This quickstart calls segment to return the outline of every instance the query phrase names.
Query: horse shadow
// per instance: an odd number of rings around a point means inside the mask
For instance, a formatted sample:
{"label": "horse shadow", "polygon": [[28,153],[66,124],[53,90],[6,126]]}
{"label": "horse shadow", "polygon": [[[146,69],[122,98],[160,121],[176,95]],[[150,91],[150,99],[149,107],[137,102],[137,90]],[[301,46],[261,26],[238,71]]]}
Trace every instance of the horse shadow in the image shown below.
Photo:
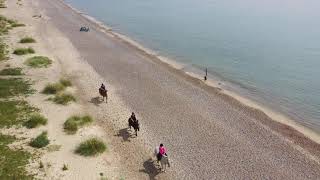
{"label": "horse shadow", "polygon": [[99,96],[91,98],[91,100],[89,102],[97,106],[99,106],[102,102],[103,104],[103,102]]}
{"label": "horse shadow", "polygon": [[114,136],[118,136],[123,138],[123,141],[127,141],[130,142],[130,138],[132,137],[136,137],[132,135],[128,130],[128,128],[124,128],[122,129],[121,129],[117,132],[119,133]]}
{"label": "horse shadow", "polygon": [[143,165],[144,169],[139,170],[139,172],[141,172],[145,173],[149,175],[149,179],[152,180],[154,180],[157,175],[161,173],[160,172],[158,168],[156,166],[154,162],[155,161],[151,159],[153,158],[150,158],[144,162]]}

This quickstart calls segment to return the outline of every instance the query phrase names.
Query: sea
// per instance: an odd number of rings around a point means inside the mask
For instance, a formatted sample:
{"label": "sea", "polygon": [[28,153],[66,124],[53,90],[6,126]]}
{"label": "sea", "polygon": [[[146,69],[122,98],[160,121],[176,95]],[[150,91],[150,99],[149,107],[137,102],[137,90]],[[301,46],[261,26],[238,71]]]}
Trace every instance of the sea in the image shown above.
{"label": "sea", "polygon": [[66,3],[104,23],[116,32],[123,34],[155,52],[160,56],[165,56],[183,65],[183,71],[199,73],[202,77],[206,68],[208,69],[208,77],[220,82],[226,88],[254,101],[279,113],[284,114],[298,123],[319,133],[320,129],[320,0],[156,0],[65,0]]}

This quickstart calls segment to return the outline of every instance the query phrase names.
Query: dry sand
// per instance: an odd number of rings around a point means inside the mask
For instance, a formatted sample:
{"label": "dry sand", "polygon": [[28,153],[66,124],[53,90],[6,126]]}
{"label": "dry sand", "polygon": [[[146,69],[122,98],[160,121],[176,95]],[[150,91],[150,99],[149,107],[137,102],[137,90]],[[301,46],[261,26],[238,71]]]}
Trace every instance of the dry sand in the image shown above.
{"label": "dry sand", "polygon": [[[43,95],[30,96],[29,101],[38,106],[49,119],[49,124],[42,128],[48,130],[50,139],[56,144],[61,146],[60,151],[46,152],[40,157],[44,162],[52,164],[38,177],[50,179],[97,179],[102,171],[109,179],[118,179],[122,176],[126,179],[286,179],[320,179],[320,146],[289,126],[274,121],[260,111],[248,107],[217,89],[208,86],[201,81],[171,67],[123,40],[110,31],[106,33],[104,29],[71,9],[59,0],[25,0],[22,7],[18,7],[14,1],[9,1],[8,8],[4,13],[10,17],[18,19],[29,26],[14,30],[9,46],[17,46],[16,42],[17,38],[30,33],[39,41],[34,47],[38,52],[54,59],[53,67],[42,70],[28,70],[27,74],[36,81],[35,88],[40,91],[46,83],[56,81],[62,76],[70,77],[76,85],[72,90],[77,94],[78,102],[65,107],[58,106],[46,101]],[[109,144],[108,152],[93,158],[83,158],[72,153],[74,147],[82,140],[92,136],[99,136]],[[65,135],[62,130],[62,124],[67,117],[74,114],[86,114],[92,114],[97,121],[94,125],[83,128],[74,136]],[[167,173],[158,173],[151,160],[153,149],[160,141],[166,145],[173,165]],[[131,111],[135,112],[142,125],[138,138],[129,137],[126,129],[128,116]],[[106,82],[109,90],[109,100],[107,104],[98,101],[96,90],[100,82]],[[79,28],[84,25],[91,28],[89,33],[79,32]],[[66,171],[61,170],[63,163],[69,164],[70,170]],[[33,18],[31,16],[41,14],[42,18]],[[21,59],[14,57],[13,61],[18,63]]]}
{"label": "dry sand", "polygon": [[[105,81],[84,61],[70,42],[62,33],[50,23],[50,18],[46,16],[42,9],[38,6],[38,1],[21,1],[22,6],[20,6],[14,1],[7,1],[8,8],[2,10],[0,13],[11,19],[16,19],[20,22],[26,24],[26,27],[16,28],[11,31],[9,36],[6,40],[11,52],[17,47],[33,47],[36,51],[36,55],[48,56],[54,62],[49,68],[37,69],[33,69],[26,66],[22,63],[28,58],[34,55],[21,56],[17,56],[10,54],[10,59],[6,64],[10,64],[11,67],[23,67],[27,78],[32,80],[33,86],[37,93],[27,98],[28,102],[39,109],[44,116],[48,118],[48,125],[31,130],[23,128],[18,129],[14,128],[1,130],[3,134],[14,134],[18,137],[27,139],[14,146],[22,147],[39,155],[39,157],[33,160],[28,168],[31,173],[37,175],[34,177],[41,179],[99,179],[103,177],[110,179],[148,179],[149,175],[144,171],[145,167],[138,162],[152,158],[152,153],[143,150],[142,146],[136,145],[135,138],[132,138],[131,143],[123,141],[126,137],[122,137],[114,128],[119,127],[123,128],[127,126],[126,120],[131,112],[116,96],[111,94],[108,104],[102,102],[97,93],[97,88],[100,82]],[[46,84],[56,82],[62,77],[71,79],[74,84],[72,88],[66,90],[77,95],[77,102],[66,106],[57,105],[45,99],[49,97],[40,93]],[[74,154],[75,147],[82,141],[91,137],[97,137],[103,140],[107,144],[108,148],[107,152],[95,157],[87,158]],[[73,115],[85,115],[89,114],[95,118],[96,122],[91,125],[82,128],[74,135],[68,135],[63,132],[63,124],[67,118]],[[29,140],[42,132],[47,130],[50,141],[49,148],[45,148],[41,150],[37,151],[27,146]],[[37,43],[31,44],[19,44],[18,42],[22,37],[30,36],[36,39]],[[44,164],[44,168],[39,170],[39,164],[40,160]],[[68,167],[67,171],[61,170],[65,163]],[[113,87],[108,85],[109,92],[113,92]],[[32,17],[35,15],[41,15],[41,17]],[[110,112],[108,116],[105,112],[106,110]],[[164,173],[163,177],[168,176]],[[103,176],[99,175],[103,172]],[[130,136],[126,134],[123,136]]]}

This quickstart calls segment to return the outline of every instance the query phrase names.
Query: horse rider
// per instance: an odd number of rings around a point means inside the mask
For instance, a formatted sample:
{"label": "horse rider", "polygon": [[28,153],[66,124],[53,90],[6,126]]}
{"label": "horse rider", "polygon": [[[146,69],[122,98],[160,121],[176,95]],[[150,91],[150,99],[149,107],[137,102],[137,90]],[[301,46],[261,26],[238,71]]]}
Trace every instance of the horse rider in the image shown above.
{"label": "horse rider", "polygon": [[135,122],[137,120],[135,116],[135,113],[133,111],[130,118],[133,118],[131,119]]}
{"label": "horse rider", "polygon": [[157,155],[157,160],[160,161],[161,160],[163,156],[167,156],[166,151],[166,149],[162,143],[161,143],[159,147],[159,153]]}
{"label": "horse rider", "polygon": [[133,111],[129,119],[128,120],[129,127],[131,130],[131,126],[133,126],[136,121],[136,118],[134,113]]}
{"label": "horse rider", "polygon": [[100,89],[106,91],[105,85],[102,83],[100,87]]}

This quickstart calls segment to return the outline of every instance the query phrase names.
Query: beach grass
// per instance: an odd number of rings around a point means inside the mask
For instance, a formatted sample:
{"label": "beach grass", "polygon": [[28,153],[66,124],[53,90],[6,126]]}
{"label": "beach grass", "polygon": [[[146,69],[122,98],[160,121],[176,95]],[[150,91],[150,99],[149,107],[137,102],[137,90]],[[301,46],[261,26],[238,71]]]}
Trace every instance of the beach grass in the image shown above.
{"label": "beach grass", "polygon": [[18,48],[14,50],[13,54],[18,55],[19,55],[34,54],[35,52],[36,51],[32,48],[31,47],[27,48]]}
{"label": "beach grass", "polygon": [[47,135],[47,132],[43,132],[34,139],[33,138],[29,144],[31,147],[37,148],[41,148],[47,146],[49,143],[50,142]]}
{"label": "beach grass", "polygon": [[15,22],[11,24],[11,27],[14,27],[12,28],[17,27],[24,27],[26,25],[21,23]]}
{"label": "beach grass", "polygon": [[57,104],[66,105],[70,102],[73,102],[71,101],[75,102],[76,100],[76,99],[73,95],[69,93],[66,93],[62,92],[64,93],[59,93],[54,96],[54,98],[48,100],[51,100]]}
{"label": "beach grass", "polygon": [[23,75],[22,70],[22,68],[6,68],[0,71],[0,75],[5,75],[16,76]]}
{"label": "beach grass", "polygon": [[0,8],[7,8],[7,6],[5,4],[5,0],[0,0]]}
{"label": "beach grass", "polygon": [[78,128],[83,126],[87,124],[92,122],[94,120],[89,116],[82,116],[84,117],[77,116],[73,116],[69,118],[65,121],[64,126],[64,131],[69,134],[75,134],[77,132]]}
{"label": "beach grass", "polygon": [[22,38],[19,42],[20,43],[35,43],[36,42],[33,38],[29,37],[24,37],[26,38]]}
{"label": "beach grass", "polygon": [[65,163],[62,168],[63,172],[64,171],[68,170],[68,167]]}
{"label": "beach grass", "polygon": [[65,89],[65,85],[64,87],[61,83],[55,83],[51,84],[47,84],[45,88],[43,89],[42,93],[45,94],[56,94],[61,91]]}
{"label": "beach grass", "polygon": [[0,128],[8,128],[14,125],[18,125],[22,124],[28,120],[30,116],[30,114],[35,112],[39,110],[38,109],[31,106],[25,101],[12,100],[8,100],[4,101],[0,101]]}
{"label": "beach grass", "polygon": [[8,60],[8,55],[7,57],[8,53],[7,47],[9,47],[3,42],[2,41],[0,38],[0,61]]}
{"label": "beach grass", "polygon": [[70,80],[66,79],[60,79],[60,81],[56,83],[51,83],[46,85],[46,86],[42,91],[43,94],[56,94],[64,90],[65,90],[66,87],[72,86],[72,84]]}
{"label": "beach grass", "polygon": [[1,161],[0,166],[0,179],[32,179],[32,176],[26,175],[28,174],[25,168],[28,163],[29,163],[29,159],[31,158],[31,154],[28,152],[21,150],[12,150],[14,149],[8,147],[8,145],[12,143],[17,139],[13,136],[11,136],[0,134],[0,152],[1,156],[0,157]]}
{"label": "beach grass", "polygon": [[28,81],[21,78],[11,78],[3,79],[5,78],[0,78],[0,98],[4,98],[22,95],[26,96],[31,94],[35,92],[33,91],[35,90],[31,89],[31,83]]}
{"label": "beach grass", "polygon": [[60,82],[59,80],[60,84],[61,84],[65,87],[69,87],[72,86],[72,82],[70,80],[63,78],[61,80],[60,78]]}
{"label": "beach grass", "polygon": [[100,140],[96,138],[92,138],[83,142],[76,148],[75,153],[84,156],[95,156],[95,155],[103,153],[107,148],[107,146]]}
{"label": "beach grass", "polygon": [[35,56],[33,57],[32,57],[26,60],[25,64],[31,67],[36,68],[42,68],[46,67],[45,68],[52,64],[52,60],[47,57],[41,56]]}
{"label": "beach grass", "polygon": [[30,129],[33,128],[35,128],[41,125],[46,125],[48,120],[43,116],[37,113],[38,114],[32,114],[28,120],[28,122],[27,120],[24,124],[24,126]]}

